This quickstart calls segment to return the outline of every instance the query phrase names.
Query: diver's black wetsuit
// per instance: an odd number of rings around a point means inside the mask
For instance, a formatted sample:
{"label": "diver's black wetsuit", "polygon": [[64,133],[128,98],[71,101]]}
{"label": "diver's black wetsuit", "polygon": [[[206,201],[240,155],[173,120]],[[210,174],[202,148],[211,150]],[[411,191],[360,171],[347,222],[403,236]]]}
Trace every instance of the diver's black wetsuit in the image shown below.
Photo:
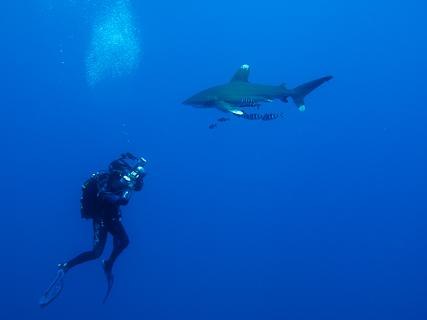
{"label": "diver's black wetsuit", "polygon": [[[120,254],[129,244],[129,238],[121,222],[120,206],[128,203],[132,194],[132,190],[121,185],[118,182],[119,177],[115,177],[113,174],[109,174],[98,182],[98,196],[99,206],[98,215],[93,218],[93,247],[91,251],[84,252],[66,263],[66,271],[75,266],[82,263],[99,258],[103,251],[106,243],[108,232],[113,236],[113,250],[108,260],[105,261],[104,268],[107,273],[111,272],[115,260]],[[142,183],[134,189],[139,190],[142,188]]]}

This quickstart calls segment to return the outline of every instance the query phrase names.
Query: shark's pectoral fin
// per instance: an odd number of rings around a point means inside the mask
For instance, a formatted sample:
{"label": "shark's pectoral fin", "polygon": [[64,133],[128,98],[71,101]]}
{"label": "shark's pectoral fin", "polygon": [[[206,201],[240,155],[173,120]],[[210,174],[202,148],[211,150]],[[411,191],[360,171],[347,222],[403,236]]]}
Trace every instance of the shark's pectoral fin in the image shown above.
{"label": "shark's pectoral fin", "polygon": [[230,111],[230,112],[236,115],[240,116],[244,114],[244,112],[240,110],[236,109],[232,109],[228,111]]}
{"label": "shark's pectoral fin", "polygon": [[217,103],[217,108],[225,112],[229,112],[236,115],[241,116],[245,113],[244,112],[238,109],[234,106],[233,105],[223,101],[221,101]]}

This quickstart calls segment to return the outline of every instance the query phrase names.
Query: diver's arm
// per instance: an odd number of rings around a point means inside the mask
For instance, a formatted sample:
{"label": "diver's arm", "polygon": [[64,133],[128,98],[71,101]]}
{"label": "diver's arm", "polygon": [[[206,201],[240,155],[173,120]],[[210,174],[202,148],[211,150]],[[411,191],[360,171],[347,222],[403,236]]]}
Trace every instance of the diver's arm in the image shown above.
{"label": "diver's arm", "polygon": [[123,192],[117,193],[103,191],[99,192],[98,196],[101,201],[103,201],[109,204],[116,205],[127,205],[131,197],[131,191],[129,190],[124,190]]}

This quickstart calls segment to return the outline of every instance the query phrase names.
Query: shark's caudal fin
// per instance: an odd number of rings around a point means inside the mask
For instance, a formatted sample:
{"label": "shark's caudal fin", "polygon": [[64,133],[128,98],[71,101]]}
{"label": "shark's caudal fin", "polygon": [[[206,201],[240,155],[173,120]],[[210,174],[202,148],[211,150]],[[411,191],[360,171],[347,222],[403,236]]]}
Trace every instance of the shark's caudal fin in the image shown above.
{"label": "shark's caudal fin", "polygon": [[319,79],[308,82],[296,87],[292,91],[291,96],[300,111],[305,111],[304,97],[321,85],[325,82],[330,80],[333,76],[327,76]]}

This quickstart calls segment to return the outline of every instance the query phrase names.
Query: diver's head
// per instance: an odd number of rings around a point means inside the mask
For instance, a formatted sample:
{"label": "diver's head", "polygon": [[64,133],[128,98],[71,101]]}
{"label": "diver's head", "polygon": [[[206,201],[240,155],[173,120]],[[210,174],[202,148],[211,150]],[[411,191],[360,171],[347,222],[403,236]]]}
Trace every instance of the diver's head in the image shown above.
{"label": "diver's head", "polygon": [[125,174],[131,170],[131,168],[129,164],[127,162],[120,158],[111,162],[109,166],[109,171],[111,175],[116,176],[120,176],[124,174]]}

